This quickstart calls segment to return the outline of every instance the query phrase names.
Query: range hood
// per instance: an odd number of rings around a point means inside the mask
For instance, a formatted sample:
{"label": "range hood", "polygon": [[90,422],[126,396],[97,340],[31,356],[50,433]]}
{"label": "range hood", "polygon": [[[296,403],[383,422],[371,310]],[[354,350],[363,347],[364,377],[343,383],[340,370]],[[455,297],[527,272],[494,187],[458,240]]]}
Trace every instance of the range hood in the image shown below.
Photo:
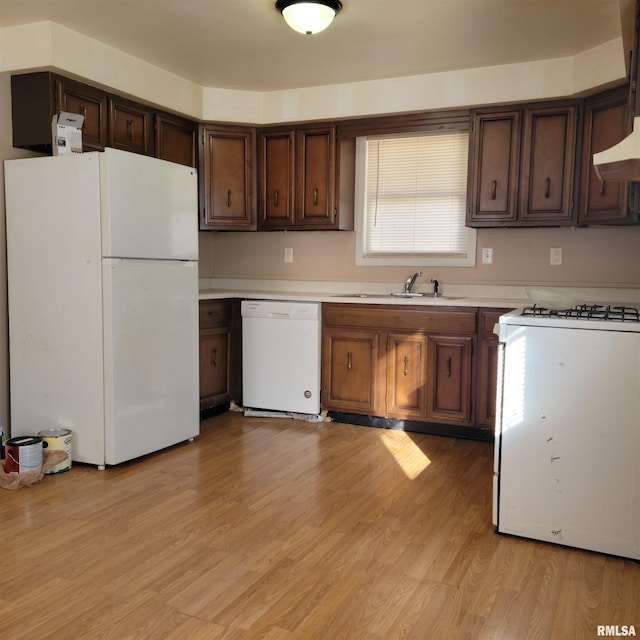
{"label": "range hood", "polygon": [[634,117],[634,123],[633,132],[617,144],[610,148],[601,152],[593,154],[593,164],[596,173],[601,180],[640,181],[640,117]]}

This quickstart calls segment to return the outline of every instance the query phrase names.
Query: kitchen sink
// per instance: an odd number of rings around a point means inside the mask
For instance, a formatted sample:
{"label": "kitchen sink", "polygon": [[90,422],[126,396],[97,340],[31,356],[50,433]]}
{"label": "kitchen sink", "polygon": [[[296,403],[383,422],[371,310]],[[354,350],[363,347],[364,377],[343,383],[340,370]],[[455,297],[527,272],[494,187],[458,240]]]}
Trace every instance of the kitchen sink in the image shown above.
{"label": "kitchen sink", "polygon": [[420,298],[440,300],[456,300],[463,299],[463,297],[447,296],[439,296],[435,297],[430,294],[417,293],[413,292],[408,293],[402,292],[395,292],[386,294],[364,293],[336,294],[331,297],[344,298],[361,298],[365,299],[372,298],[385,298],[392,297],[413,299],[414,298]]}

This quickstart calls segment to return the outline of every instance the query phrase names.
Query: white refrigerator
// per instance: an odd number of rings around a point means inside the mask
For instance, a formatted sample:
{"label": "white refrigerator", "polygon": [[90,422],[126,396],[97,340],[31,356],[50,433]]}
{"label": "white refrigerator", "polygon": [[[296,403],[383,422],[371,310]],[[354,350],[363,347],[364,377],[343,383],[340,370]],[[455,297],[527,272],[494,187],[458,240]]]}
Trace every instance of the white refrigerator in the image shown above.
{"label": "white refrigerator", "polygon": [[199,432],[198,351],[198,286],[197,177],[195,169],[156,159],[108,148],[103,152],[5,161],[5,180],[9,322],[11,436],[33,434],[44,429],[67,428],[73,431],[72,460],[101,466],[118,464],[195,437]]}

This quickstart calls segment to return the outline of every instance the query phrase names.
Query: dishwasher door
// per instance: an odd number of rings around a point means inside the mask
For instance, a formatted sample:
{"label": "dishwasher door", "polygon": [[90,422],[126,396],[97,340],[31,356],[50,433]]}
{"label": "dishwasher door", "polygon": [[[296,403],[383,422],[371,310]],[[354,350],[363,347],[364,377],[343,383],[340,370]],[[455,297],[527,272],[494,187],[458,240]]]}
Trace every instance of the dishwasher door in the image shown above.
{"label": "dishwasher door", "polygon": [[241,306],[242,324],[243,404],[249,408],[309,414],[318,414],[320,410],[321,326],[320,303],[276,301],[243,301]]}

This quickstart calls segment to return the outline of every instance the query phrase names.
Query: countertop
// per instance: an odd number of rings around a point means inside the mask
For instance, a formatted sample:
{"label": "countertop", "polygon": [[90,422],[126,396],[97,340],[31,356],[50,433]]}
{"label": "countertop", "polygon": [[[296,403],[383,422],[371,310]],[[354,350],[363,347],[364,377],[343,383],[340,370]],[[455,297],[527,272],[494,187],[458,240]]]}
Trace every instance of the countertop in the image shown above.
{"label": "countertop", "polygon": [[393,296],[389,294],[360,294],[356,295],[344,294],[333,294],[318,292],[304,292],[262,291],[215,289],[202,289],[199,293],[199,300],[207,300],[233,298],[263,300],[287,300],[285,301],[336,303],[416,306],[469,307],[488,307],[511,309],[530,304],[529,300],[522,300],[491,298],[480,298],[457,296],[440,296],[426,295],[408,298]]}
{"label": "countertop", "polygon": [[[414,291],[424,294],[413,299],[390,295],[402,291],[402,284],[380,283],[328,282],[314,281],[244,279],[201,278],[199,282],[199,300],[210,300],[230,298],[261,300],[282,300],[303,302],[419,306],[464,307],[514,309],[532,304],[525,285],[469,285],[440,283],[441,296],[433,298],[431,285],[418,283]],[[640,289],[607,287],[603,288],[571,287],[582,294],[585,302],[596,304],[618,304],[622,301],[629,306],[640,306]]]}

